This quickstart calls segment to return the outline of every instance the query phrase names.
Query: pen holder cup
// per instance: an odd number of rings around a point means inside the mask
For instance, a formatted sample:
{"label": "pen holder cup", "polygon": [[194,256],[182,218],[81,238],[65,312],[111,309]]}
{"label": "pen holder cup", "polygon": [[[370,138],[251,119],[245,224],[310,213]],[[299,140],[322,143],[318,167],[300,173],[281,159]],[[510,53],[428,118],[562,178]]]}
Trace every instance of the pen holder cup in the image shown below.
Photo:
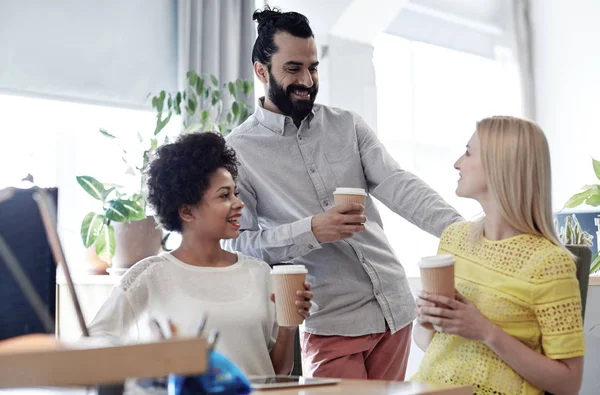
{"label": "pen holder cup", "polygon": [[208,368],[207,372],[201,375],[191,376],[186,376],[174,374],[170,374],[168,378],[168,395],[195,395],[199,394],[224,395],[236,395],[249,394],[252,390],[249,382],[247,378],[237,366],[222,355],[214,351],[210,353]]}

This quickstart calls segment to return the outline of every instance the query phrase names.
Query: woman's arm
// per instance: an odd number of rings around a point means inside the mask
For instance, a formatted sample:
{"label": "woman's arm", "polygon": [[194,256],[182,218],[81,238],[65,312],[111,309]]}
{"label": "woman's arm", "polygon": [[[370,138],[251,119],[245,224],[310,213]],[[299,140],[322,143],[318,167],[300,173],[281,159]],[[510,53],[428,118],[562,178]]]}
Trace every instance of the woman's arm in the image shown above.
{"label": "woman's arm", "polygon": [[[270,356],[275,373],[285,375],[289,374],[293,367],[294,353],[294,345],[295,333],[298,327],[281,327],[280,325],[275,344],[270,352]],[[310,283],[304,282],[305,291],[296,291],[297,299],[295,303],[298,308],[298,313],[306,319],[310,315],[309,311],[312,304],[311,301],[313,297]],[[272,302],[276,303],[274,294],[271,294],[270,297]]]}
{"label": "woman's arm", "polygon": [[485,338],[483,342],[489,347],[507,364],[526,380],[538,387],[555,395],[570,394],[578,394],[581,385],[583,372],[583,357],[554,360],[534,351],[495,325]]}
{"label": "woman's arm", "polygon": [[271,351],[270,355],[275,374],[282,375],[286,375],[290,373],[293,367],[294,347],[294,340],[297,327],[279,327],[279,329],[275,345]]}
{"label": "woman's arm", "polygon": [[501,329],[483,316],[479,310],[461,295],[457,293],[455,300],[439,295],[420,293],[420,297],[435,303],[446,304],[450,308],[432,307],[425,306],[418,308],[418,315],[422,322],[430,322],[441,332],[460,336],[464,338],[482,342],[492,349],[499,357],[527,381],[543,389],[556,395],[569,394],[577,394],[581,385],[583,369],[583,357],[555,360],[534,351]]}
{"label": "woman's arm", "polygon": [[413,339],[416,345],[425,353],[433,338],[435,331],[431,329],[426,328],[419,323],[417,318],[417,321],[413,329]]}
{"label": "woman's arm", "polygon": [[[413,337],[414,341],[421,350],[425,353],[435,334],[435,330],[424,327],[420,316],[418,314],[413,330]],[[417,297],[415,301],[417,306],[417,310],[422,307],[435,307],[435,304],[419,297]]]}

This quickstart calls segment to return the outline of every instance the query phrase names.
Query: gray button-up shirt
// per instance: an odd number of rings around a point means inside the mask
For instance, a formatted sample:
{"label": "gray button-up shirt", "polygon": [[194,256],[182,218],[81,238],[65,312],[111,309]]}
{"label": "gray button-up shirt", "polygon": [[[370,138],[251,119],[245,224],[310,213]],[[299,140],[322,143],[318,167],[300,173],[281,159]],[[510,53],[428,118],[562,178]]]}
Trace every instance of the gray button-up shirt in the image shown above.
{"label": "gray button-up shirt", "polygon": [[[314,296],[310,317],[305,322],[306,332],[322,335],[356,336],[385,332],[386,322],[393,334],[407,325],[415,318],[415,305],[403,268],[386,238],[379,213],[372,197],[376,198],[396,213],[428,232],[439,237],[446,226],[462,219],[460,215],[418,177],[402,169],[388,153],[371,128],[355,113],[327,106],[315,105],[313,111],[297,128],[291,118],[265,110],[261,102],[254,113],[227,137],[228,144],[236,150],[240,162],[238,184],[240,197],[246,204],[241,220],[241,235],[236,239],[224,242],[227,248],[260,258],[269,263],[290,262],[306,265],[308,272],[308,281],[312,284]],[[369,192],[365,205],[366,222],[364,231],[338,242],[320,244],[310,229],[313,214],[329,210],[333,205],[333,192],[338,187],[361,187]]]}

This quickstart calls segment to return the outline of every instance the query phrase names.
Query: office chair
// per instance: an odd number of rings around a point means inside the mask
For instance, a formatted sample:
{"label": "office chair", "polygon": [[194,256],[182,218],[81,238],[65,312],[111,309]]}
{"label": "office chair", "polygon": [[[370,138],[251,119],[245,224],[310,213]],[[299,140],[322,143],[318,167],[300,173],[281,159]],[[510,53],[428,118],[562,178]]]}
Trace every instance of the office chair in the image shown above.
{"label": "office chair", "polygon": [[583,245],[567,245],[566,248],[576,256],[575,262],[577,269],[577,273],[576,273],[580,288],[582,307],[582,318],[585,319],[585,313],[587,298],[589,278],[592,254],[591,248]]}
{"label": "office chair", "polygon": [[[589,278],[592,254],[591,248],[583,245],[566,245],[566,247],[571,253],[575,255],[575,262],[577,270],[576,274],[579,284],[582,307],[582,320],[585,320],[585,311],[587,298]],[[546,395],[552,395],[551,393],[545,392]]]}

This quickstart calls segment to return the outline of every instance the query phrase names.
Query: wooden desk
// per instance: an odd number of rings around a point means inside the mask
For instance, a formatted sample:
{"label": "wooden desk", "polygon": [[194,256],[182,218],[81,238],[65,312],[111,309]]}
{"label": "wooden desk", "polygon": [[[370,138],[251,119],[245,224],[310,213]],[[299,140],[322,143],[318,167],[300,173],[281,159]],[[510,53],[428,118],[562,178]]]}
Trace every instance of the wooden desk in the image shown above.
{"label": "wooden desk", "polygon": [[471,387],[463,386],[435,385],[407,382],[393,382],[369,380],[348,380],[344,379],[341,383],[333,385],[313,386],[289,389],[273,389],[256,391],[252,394],[261,395],[322,395],[333,394],[356,395],[426,395],[432,394],[439,395],[472,395],[473,391]]}
{"label": "wooden desk", "polygon": [[[356,395],[473,395],[472,387],[460,387],[440,385],[429,385],[417,383],[401,382],[372,381],[352,380],[343,380],[340,384],[298,388],[294,389],[268,390],[255,391],[251,394],[258,395],[322,395],[333,394]],[[90,395],[95,392],[89,392],[83,389],[60,389],[62,388],[48,389],[28,389],[0,390],[0,395],[56,395],[60,394],[69,395]]]}

